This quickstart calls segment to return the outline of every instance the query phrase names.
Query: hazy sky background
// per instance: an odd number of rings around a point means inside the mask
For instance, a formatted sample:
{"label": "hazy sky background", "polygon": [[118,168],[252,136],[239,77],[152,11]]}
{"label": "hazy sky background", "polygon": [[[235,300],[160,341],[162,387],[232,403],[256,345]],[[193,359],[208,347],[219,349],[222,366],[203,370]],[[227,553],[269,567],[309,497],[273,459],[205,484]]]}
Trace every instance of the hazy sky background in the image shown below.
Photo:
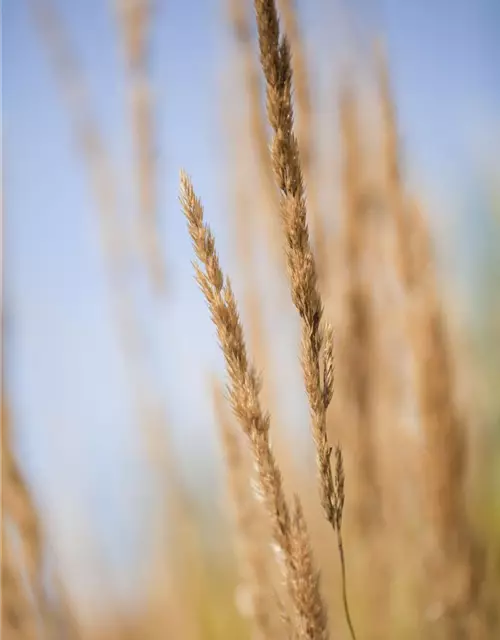
{"label": "hazy sky background", "polygon": [[[27,0],[3,1],[3,124],[5,227],[5,283],[8,341],[7,380],[29,477],[44,479],[36,485],[40,500],[50,500],[64,482],[69,504],[77,494],[81,513],[96,503],[108,514],[110,503],[126,518],[127,506],[117,507],[123,495],[133,494],[134,437],[124,365],[114,331],[94,203],[81,159],[73,139],[69,118],[43,43],[29,14]],[[153,52],[158,138],[160,215],[171,286],[169,297],[159,306],[150,336],[160,368],[159,379],[178,442],[201,465],[208,447],[213,448],[209,402],[204,392],[207,371],[220,362],[207,311],[192,276],[191,249],[177,199],[179,167],[185,167],[192,176],[220,243],[227,243],[223,220],[227,212],[226,194],[220,169],[224,151],[220,110],[222,79],[228,63],[227,30],[222,0],[156,0]],[[390,0],[375,2],[354,2],[365,25],[358,33],[381,29],[387,39],[410,178],[429,193],[433,216],[460,221],[464,266],[472,264],[479,236],[470,197],[483,162],[497,151],[500,127],[500,4],[495,0]],[[127,179],[131,168],[123,58],[111,2],[103,0],[57,0],[56,4],[69,32],[90,86],[91,99],[123,184],[121,204],[132,211],[133,192]],[[345,21],[339,18],[339,1],[311,0],[298,2],[314,61],[327,74],[333,50],[345,39]]]}

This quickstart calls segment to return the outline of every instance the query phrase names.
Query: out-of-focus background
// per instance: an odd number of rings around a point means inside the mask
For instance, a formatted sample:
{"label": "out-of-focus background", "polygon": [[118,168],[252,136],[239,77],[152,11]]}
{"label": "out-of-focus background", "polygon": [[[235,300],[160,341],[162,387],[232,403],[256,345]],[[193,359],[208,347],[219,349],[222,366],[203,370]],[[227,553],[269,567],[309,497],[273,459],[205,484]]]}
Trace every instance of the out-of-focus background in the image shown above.
{"label": "out-of-focus background", "polygon": [[[4,521],[20,575],[29,576],[23,544],[38,546],[43,598],[32,585],[26,606],[37,609],[35,626],[42,637],[73,637],[138,629],[138,637],[247,638],[245,601],[240,592],[236,544],[214,396],[214,379],[225,383],[223,360],[206,304],[194,279],[193,252],[178,198],[180,168],[187,170],[205,207],[225,272],[233,279],[251,352],[263,374],[265,402],[271,413],[285,481],[308,502],[316,502],[314,455],[299,360],[298,319],[291,305],[275,222],[279,220],[262,153],[266,130],[263,84],[251,75],[260,72],[251,0],[5,0],[2,6],[3,158],[3,427],[9,434],[7,470],[14,464],[18,489],[36,523],[36,542],[27,542],[9,502],[9,475],[3,475]],[[325,308],[335,328],[337,385],[329,423],[331,438],[346,450],[346,532],[351,600],[362,638],[427,637],[428,627],[447,637],[439,624],[449,614],[443,593],[474,582],[468,608],[476,618],[465,637],[497,637],[500,585],[500,396],[500,178],[497,155],[500,139],[500,6],[496,1],[282,0],[283,25],[290,33],[296,71],[296,117],[308,194]],[[417,278],[426,272],[414,304],[399,275],[398,239],[390,212],[403,192],[417,209],[430,244],[416,244]],[[307,507],[337,637],[347,637],[341,611],[335,548],[315,503]],[[452,532],[463,527],[467,551],[444,564],[421,559],[445,557],[446,533],[432,531],[442,514]],[[363,481],[384,515],[375,527],[377,551],[367,543],[362,510]],[[367,332],[353,333],[350,291],[353,286],[369,309]],[[447,387],[449,408],[426,419],[425,380],[432,389]],[[432,468],[447,468],[449,495],[420,491]],[[373,555],[385,559],[376,579],[391,586],[367,595],[364,586],[373,569]],[[449,459],[455,431],[447,423],[460,423],[461,465]],[[395,130],[400,177],[390,182],[390,157]],[[365,213],[349,226],[351,187]],[[356,393],[357,375],[367,381],[370,407]],[[424,603],[425,581],[446,587]],[[350,256],[347,228],[356,236],[361,255]],[[354,152],[354,178],[346,177],[346,149]],[[350,345],[362,349],[361,363],[349,357]],[[457,578],[450,565],[478,578]],[[50,624],[39,600],[50,600]],[[462,506],[447,510],[444,499]],[[149,618],[148,637],[139,631]]]}

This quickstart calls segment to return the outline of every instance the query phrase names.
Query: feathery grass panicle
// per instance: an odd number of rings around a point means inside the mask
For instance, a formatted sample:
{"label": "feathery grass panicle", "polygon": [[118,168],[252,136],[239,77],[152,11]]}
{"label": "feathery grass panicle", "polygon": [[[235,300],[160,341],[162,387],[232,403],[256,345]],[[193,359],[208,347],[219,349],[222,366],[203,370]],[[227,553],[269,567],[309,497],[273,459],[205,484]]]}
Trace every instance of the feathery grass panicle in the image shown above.
{"label": "feathery grass panicle", "polygon": [[294,600],[300,603],[298,610],[303,613],[297,621],[299,637],[315,639],[327,636],[325,631],[324,635],[318,636],[318,630],[327,630],[326,610],[318,596],[320,585],[319,573],[315,567],[312,549],[302,507],[298,497],[294,495],[293,512],[291,522],[291,530],[292,552],[295,569],[293,579]]}
{"label": "feathery grass panicle", "polygon": [[[381,48],[378,53],[380,96],[382,106],[385,141],[385,162],[390,191],[392,191],[392,213],[394,217],[404,287],[410,298],[409,338],[412,345],[417,373],[417,387],[424,426],[425,436],[428,440],[429,452],[434,458],[430,463],[432,474],[439,473],[440,479],[436,479],[436,506],[441,514],[435,514],[435,520],[441,528],[440,537],[444,546],[448,546],[459,519],[463,519],[464,506],[458,508],[457,501],[463,502],[463,487],[465,470],[463,432],[457,412],[454,396],[453,366],[447,332],[439,300],[429,231],[421,210],[415,200],[409,200],[404,192],[399,161],[397,125],[386,62]],[[444,514],[444,510],[455,511],[454,523]]]}
{"label": "feathery grass panicle", "polygon": [[314,117],[312,105],[311,85],[309,80],[304,39],[300,29],[295,0],[278,0],[278,6],[283,18],[284,30],[288,37],[293,55],[291,61],[293,70],[294,86],[294,94],[297,120],[296,125],[297,141],[299,146],[301,165],[307,186],[308,215],[310,219],[314,250],[319,279],[322,286],[328,276],[327,236],[324,221],[321,215],[316,176],[317,170],[315,159],[314,136]]}
{"label": "feathery grass panicle", "polygon": [[124,47],[127,60],[128,81],[131,101],[131,128],[133,139],[140,213],[140,235],[144,257],[152,283],[159,292],[165,289],[165,268],[157,226],[156,185],[156,169],[154,143],[154,121],[152,100],[151,77],[149,66],[149,42],[152,8],[152,0],[115,0],[117,4],[119,22],[123,35]]}
{"label": "feathery grass panicle", "polygon": [[37,639],[38,629],[36,611],[24,587],[22,578],[11,542],[8,538],[5,528],[5,518],[2,527],[2,543],[1,591],[2,595],[1,616],[1,630],[9,640],[33,640]]}
{"label": "feathery grass panicle", "polygon": [[283,19],[284,29],[290,42],[290,46],[293,52],[293,57],[292,61],[294,81],[294,92],[297,110],[297,137],[300,150],[302,166],[307,177],[309,177],[313,156],[312,103],[304,44],[299,25],[295,0],[278,0],[278,5]]}
{"label": "feathery grass panicle", "polygon": [[398,248],[396,259],[401,281],[405,289],[412,288],[414,277],[412,270],[410,253],[404,247],[403,243],[408,241],[409,236],[406,217],[405,197],[400,158],[399,141],[397,129],[397,116],[393,98],[385,49],[382,42],[378,41],[375,45],[375,56],[380,105],[382,121],[384,177],[388,203],[398,241]]}
{"label": "feathery grass panicle", "polygon": [[[280,25],[274,0],[254,0],[262,67],[266,81],[267,109],[269,120],[274,133],[271,146],[271,155],[275,178],[281,194],[281,210],[292,299],[301,317],[303,375],[311,412],[313,437],[315,442],[321,502],[327,519],[341,541],[337,508],[337,502],[331,464],[332,449],[328,442],[326,417],[333,391],[333,368],[332,329],[323,321],[323,306],[318,286],[316,265],[310,242],[307,221],[305,192],[298,144],[293,127],[294,116],[292,98],[292,73],[290,49],[286,36],[280,37]],[[345,605],[350,631],[354,635],[346,600]]]}
{"label": "feathery grass panicle", "polygon": [[121,225],[118,203],[117,183],[103,135],[88,98],[88,90],[83,71],[71,45],[71,41],[63,23],[51,0],[28,0],[37,27],[40,31],[50,61],[54,68],[61,92],[67,103],[74,135],[84,160],[95,202],[98,217],[100,240],[105,259],[111,288],[114,318],[122,347],[129,358],[135,358],[140,349],[137,333],[137,323],[130,299],[124,289],[124,276],[128,266],[128,252],[124,231]]}
{"label": "feathery grass panicle", "polygon": [[17,463],[12,449],[10,421],[6,414],[6,408],[2,420],[2,503],[6,513],[18,529],[24,549],[23,554],[29,581],[35,587],[42,557],[40,523],[37,511]]}
{"label": "feathery grass panicle", "polygon": [[372,297],[363,277],[362,268],[362,257],[367,244],[366,229],[366,207],[359,175],[362,167],[358,122],[357,105],[352,88],[345,86],[340,99],[340,125],[342,140],[342,186],[345,214],[344,225],[345,269],[346,277],[345,306],[347,334],[346,339],[346,359],[344,363],[346,383],[344,400],[350,403],[354,414],[356,440],[354,445],[357,455],[356,471],[358,475],[358,497],[355,510],[357,523],[361,530],[368,531],[381,522],[381,496],[377,465],[377,454],[375,446],[374,385],[374,357],[375,342]]}
{"label": "feathery grass panicle", "polygon": [[217,380],[214,380],[213,387],[214,405],[222,442],[226,466],[227,480],[233,509],[235,516],[235,535],[237,547],[237,559],[243,584],[250,597],[250,607],[248,613],[253,625],[255,640],[275,639],[278,633],[273,606],[277,597],[272,585],[272,578],[270,574],[263,529],[263,516],[251,487],[251,476],[249,472],[249,461],[238,433],[227,412],[223,390]]}
{"label": "feathery grass panicle", "polygon": [[[408,336],[413,356],[418,400],[425,444],[425,482],[427,490],[427,506],[432,520],[438,555],[436,561],[442,580],[436,580],[438,593],[444,612],[446,637],[454,637],[463,631],[468,608],[477,595],[478,574],[483,570],[480,566],[474,566],[473,553],[476,543],[468,521],[465,496],[465,483],[467,470],[465,428],[456,404],[454,370],[449,335],[438,293],[437,276],[432,260],[432,252],[428,226],[419,207],[406,195],[401,174],[396,117],[385,57],[380,47],[378,53],[379,90],[383,116],[385,165],[390,205],[396,231],[400,276],[408,301]],[[458,588],[450,589],[450,576],[452,572],[460,576]]]}
{"label": "feathery grass panicle", "polygon": [[[215,238],[203,219],[203,207],[195,194],[190,179],[181,172],[181,202],[187,221],[195,252],[201,264],[195,264],[196,277],[208,303],[224,357],[229,378],[228,395],[232,408],[250,442],[254,460],[257,468],[261,494],[271,520],[273,537],[282,566],[287,587],[293,605],[295,622],[302,621],[298,631],[301,638],[328,638],[326,612],[317,581],[315,589],[315,609],[304,609],[304,599],[298,597],[296,588],[298,572],[302,567],[296,566],[294,546],[303,544],[304,537],[294,543],[292,519],[284,491],[282,477],[271,447],[269,438],[270,418],[262,409],[259,396],[261,384],[258,375],[248,358],[243,332],[236,303],[229,280],[224,277],[215,248]],[[318,616],[318,609],[324,611],[324,615]]]}
{"label": "feathery grass panicle", "polygon": [[327,519],[334,525],[335,519],[333,501],[334,487],[330,461],[331,451],[326,434],[326,412],[328,407],[324,401],[332,396],[325,393],[321,379],[322,371],[325,366],[323,308],[318,286],[315,262],[310,244],[306,216],[305,194],[297,140],[293,132],[292,77],[289,46],[286,37],[280,38],[279,24],[275,3],[270,0],[255,0],[255,4],[262,66],[266,78],[268,116],[274,132],[271,147],[271,155],[275,178],[281,194],[281,211],[286,243],[286,252],[292,299],[302,319],[302,363],[306,388],[310,406],[320,479],[321,498]]}
{"label": "feathery grass panicle", "polygon": [[413,242],[410,253],[417,289],[417,311],[413,325],[416,343],[415,352],[419,354],[417,361],[417,385],[429,456],[429,479],[433,484],[433,520],[437,525],[440,544],[447,551],[463,533],[466,526],[465,488],[466,468],[466,446],[464,426],[459,417],[454,395],[455,391],[454,369],[448,334],[438,296],[435,274],[432,265],[430,238],[420,209],[414,201],[408,211],[408,220]]}
{"label": "feathery grass panicle", "polygon": [[121,263],[123,259],[121,238],[123,234],[116,215],[116,190],[111,164],[97,120],[89,102],[89,91],[79,61],[72,48],[70,38],[51,0],[29,0],[29,4],[35,23],[41,34],[63,96],[67,103],[75,138],[84,157],[98,209],[102,245],[110,264],[110,271],[115,275],[121,271]]}
{"label": "feathery grass panicle", "polygon": [[449,333],[438,296],[436,276],[431,264],[428,232],[420,212],[411,206],[407,224],[419,253],[411,255],[412,267],[419,267],[411,274],[413,287],[410,291],[410,338],[413,349],[417,396],[421,416],[425,446],[423,465],[425,472],[426,511],[432,524],[432,531],[436,548],[430,551],[435,585],[431,593],[442,609],[443,634],[448,638],[455,638],[467,628],[470,610],[477,603],[484,569],[481,558],[481,551],[469,522],[466,501],[466,483],[468,466],[465,424],[456,403],[456,382]]}
{"label": "feathery grass panicle", "polygon": [[[39,616],[44,613],[40,574],[42,558],[42,547],[39,517],[26,484],[17,463],[12,446],[10,416],[4,399],[2,399],[1,436],[2,540],[2,562],[1,583],[2,605],[2,629],[10,639],[35,640],[39,631]],[[16,554],[13,536],[8,535],[7,527],[10,523],[13,527],[12,534],[17,533],[18,547]]]}

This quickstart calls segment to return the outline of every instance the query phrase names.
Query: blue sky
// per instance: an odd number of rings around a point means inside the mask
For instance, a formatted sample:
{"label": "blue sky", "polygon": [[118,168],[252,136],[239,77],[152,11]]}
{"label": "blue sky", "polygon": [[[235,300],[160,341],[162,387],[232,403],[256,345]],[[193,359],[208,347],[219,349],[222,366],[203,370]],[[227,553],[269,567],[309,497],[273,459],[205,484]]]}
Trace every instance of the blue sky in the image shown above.
{"label": "blue sky", "polygon": [[[115,511],[125,519],[138,498],[133,492],[133,452],[137,437],[129,419],[130,403],[123,361],[115,335],[93,200],[65,108],[42,42],[30,16],[26,0],[3,1],[3,125],[5,228],[5,288],[8,317],[7,376],[27,472],[36,480],[40,500],[62,499],[61,482],[68,496],[79,496],[83,512],[97,501],[105,513],[129,491],[135,497]],[[221,133],[220,103],[223,74],[229,62],[223,0],[156,0],[153,49],[158,134],[159,196],[163,238],[172,287],[168,298],[157,306],[155,321],[148,326],[160,374],[159,381],[178,444],[202,466],[213,447],[209,402],[204,391],[207,370],[221,364],[208,315],[192,277],[191,250],[177,200],[178,168],[185,167],[192,176],[224,252],[228,248],[224,220],[227,210],[221,168],[225,142]],[[495,0],[382,0],[354,2],[366,26],[362,34],[380,28],[387,38],[410,179],[429,193],[437,227],[455,218],[468,241],[456,244],[472,252],[476,224],[467,202],[478,166],[496,150],[500,129],[500,4]],[[122,182],[122,206],[130,211],[133,194],[127,178],[130,172],[130,140],[126,137],[127,116],[122,54],[110,1],[99,0],[55,0],[86,74],[93,104]],[[345,37],[345,23],[339,19],[340,1],[310,0],[299,4],[315,62],[328,74],[332,48]]]}

